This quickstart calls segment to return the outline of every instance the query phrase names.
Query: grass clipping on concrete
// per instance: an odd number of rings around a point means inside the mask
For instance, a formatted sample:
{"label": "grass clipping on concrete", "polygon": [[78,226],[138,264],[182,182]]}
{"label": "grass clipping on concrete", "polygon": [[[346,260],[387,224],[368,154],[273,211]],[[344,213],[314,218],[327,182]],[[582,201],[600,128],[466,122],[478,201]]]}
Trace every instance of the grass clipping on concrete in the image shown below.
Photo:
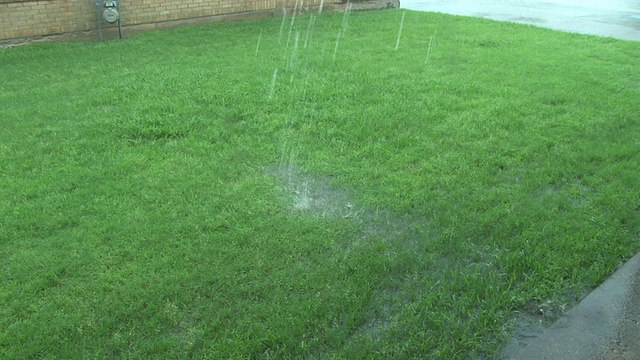
{"label": "grass clipping on concrete", "polygon": [[563,33],[533,27],[437,14],[393,10],[362,13],[305,14],[287,18],[209,25],[131,36],[128,40],[99,43],[40,44],[0,51],[0,304],[0,353],[7,358],[396,358],[461,359],[496,356],[519,318],[542,322],[554,319],[640,249],[640,99],[639,43]]}

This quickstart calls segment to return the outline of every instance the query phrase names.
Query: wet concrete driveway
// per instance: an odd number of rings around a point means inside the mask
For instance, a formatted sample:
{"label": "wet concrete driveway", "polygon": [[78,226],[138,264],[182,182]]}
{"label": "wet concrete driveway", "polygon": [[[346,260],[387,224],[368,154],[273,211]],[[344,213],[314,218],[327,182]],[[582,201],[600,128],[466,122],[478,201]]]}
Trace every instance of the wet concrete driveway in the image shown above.
{"label": "wet concrete driveway", "polygon": [[565,31],[603,36],[629,40],[640,41],[640,0],[494,0],[400,0],[401,8],[424,11],[429,11],[486,18],[497,20],[531,24]]}

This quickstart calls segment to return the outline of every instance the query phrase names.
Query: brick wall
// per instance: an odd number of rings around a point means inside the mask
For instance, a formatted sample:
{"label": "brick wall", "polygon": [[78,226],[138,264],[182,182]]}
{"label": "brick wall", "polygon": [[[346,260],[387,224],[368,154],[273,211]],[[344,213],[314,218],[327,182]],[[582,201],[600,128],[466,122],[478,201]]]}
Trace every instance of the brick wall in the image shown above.
{"label": "brick wall", "polygon": [[[20,1],[0,3],[0,39],[6,39],[37,36],[87,30],[97,26],[96,20],[95,5],[88,1],[54,0],[43,0],[39,1]],[[93,10],[93,22],[87,15]]]}
{"label": "brick wall", "polygon": [[[97,13],[94,0],[39,0],[35,1],[17,0],[0,0],[0,43],[33,38],[70,34],[74,37],[97,38]],[[141,31],[174,25],[199,23],[193,19],[202,19],[198,22],[216,21],[215,18],[231,14],[258,14],[247,17],[272,16],[276,13],[275,9],[292,8],[296,5],[296,0],[119,0],[124,30]],[[303,7],[318,7],[322,0],[298,0]],[[329,7],[343,2],[345,0],[324,0],[325,6]],[[114,25],[105,24],[106,31],[112,30]]]}

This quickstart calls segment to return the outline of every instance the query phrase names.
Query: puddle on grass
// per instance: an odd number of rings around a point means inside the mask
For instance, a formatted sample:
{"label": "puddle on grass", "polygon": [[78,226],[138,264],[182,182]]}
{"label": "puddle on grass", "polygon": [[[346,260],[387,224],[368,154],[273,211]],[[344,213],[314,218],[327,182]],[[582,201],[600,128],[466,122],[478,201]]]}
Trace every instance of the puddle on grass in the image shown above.
{"label": "puddle on grass", "polygon": [[588,205],[593,195],[597,193],[597,190],[591,187],[578,179],[571,179],[563,183],[547,185],[540,190],[537,196],[542,199],[559,198],[564,195],[566,197],[567,205],[573,208],[581,208]]}
{"label": "puddle on grass", "polygon": [[488,248],[472,246],[469,255],[460,260],[440,253],[434,248],[434,252],[428,251],[429,247],[439,236],[432,231],[427,217],[411,214],[402,214],[385,209],[371,209],[357,203],[347,190],[335,186],[331,178],[311,175],[305,173],[295,165],[288,163],[269,169],[268,173],[280,180],[283,189],[290,197],[290,210],[292,214],[302,215],[353,222],[360,227],[361,233],[345,246],[345,252],[355,251],[359,248],[374,245],[383,244],[385,249],[381,256],[389,257],[389,264],[402,263],[410,258],[412,263],[406,272],[400,270],[389,273],[390,278],[384,279],[372,296],[369,311],[370,315],[350,336],[346,341],[355,344],[364,339],[374,340],[383,336],[388,331],[395,326],[404,309],[411,304],[417,293],[430,290],[420,289],[420,284],[424,284],[421,273],[425,276],[438,280],[433,283],[434,289],[450,281],[451,273],[460,268],[471,269],[489,276],[498,271],[492,261],[495,251]]}
{"label": "puddle on grass", "polygon": [[285,192],[291,195],[292,200],[291,204],[291,208],[293,212],[329,218],[354,218],[357,214],[357,210],[346,191],[331,186],[329,178],[314,177],[303,174],[295,165],[283,165],[272,170],[271,173],[281,180]]}
{"label": "puddle on grass", "polygon": [[331,178],[314,176],[303,173],[297,166],[290,164],[274,168],[269,172],[282,182],[283,188],[291,197],[291,210],[295,213],[332,219],[347,219],[363,225],[363,238],[373,237],[387,241],[398,238],[415,242],[420,238],[424,238],[427,221],[425,217],[398,214],[384,209],[369,209],[359,205],[354,201],[346,190],[333,186]]}
{"label": "puddle on grass", "polygon": [[[361,226],[361,234],[346,245],[345,252],[356,251],[359,247],[382,242],[386,246],[384,255],[392,259],[403,254],[424,253],[425,242],[429,241],[428,222],[427,218],[408,214],[400,214],[384,209],[369,209],[356,203],[347,190],[334,186],[331,178],[314,176],[303,173],[296,165],[286,164],[269,170],[270,174],[276,177],[281,181],[283,189],[291,198],[291,213],[353,222]],[[363,336],[376,338],[386,331],[397,319],[404,305],[409,303],[405,294],[409,285],[403,274],[398,274],[398,278],[393,281],[393,285],[382,286],[373,297],[371,311],[373,315],[351,336],[354,338]],[[428,258],[434,254],[423,254]]]}

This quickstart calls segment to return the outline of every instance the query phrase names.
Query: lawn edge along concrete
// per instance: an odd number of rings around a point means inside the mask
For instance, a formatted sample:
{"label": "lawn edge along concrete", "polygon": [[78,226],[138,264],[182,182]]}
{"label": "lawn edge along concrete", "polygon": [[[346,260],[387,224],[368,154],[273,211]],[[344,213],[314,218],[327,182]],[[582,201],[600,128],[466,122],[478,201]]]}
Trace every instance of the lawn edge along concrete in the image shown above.
{"label": "lawn edge along concrete", "polygon": [[531,332],[520,330],[504,350],[502,358],[506,360],[547,359],[559,360],[580,359],[640,359],[638,335],[640,331],[640,252],[626,263],[608,279],[588,295],[565,315],[547,329]]}

